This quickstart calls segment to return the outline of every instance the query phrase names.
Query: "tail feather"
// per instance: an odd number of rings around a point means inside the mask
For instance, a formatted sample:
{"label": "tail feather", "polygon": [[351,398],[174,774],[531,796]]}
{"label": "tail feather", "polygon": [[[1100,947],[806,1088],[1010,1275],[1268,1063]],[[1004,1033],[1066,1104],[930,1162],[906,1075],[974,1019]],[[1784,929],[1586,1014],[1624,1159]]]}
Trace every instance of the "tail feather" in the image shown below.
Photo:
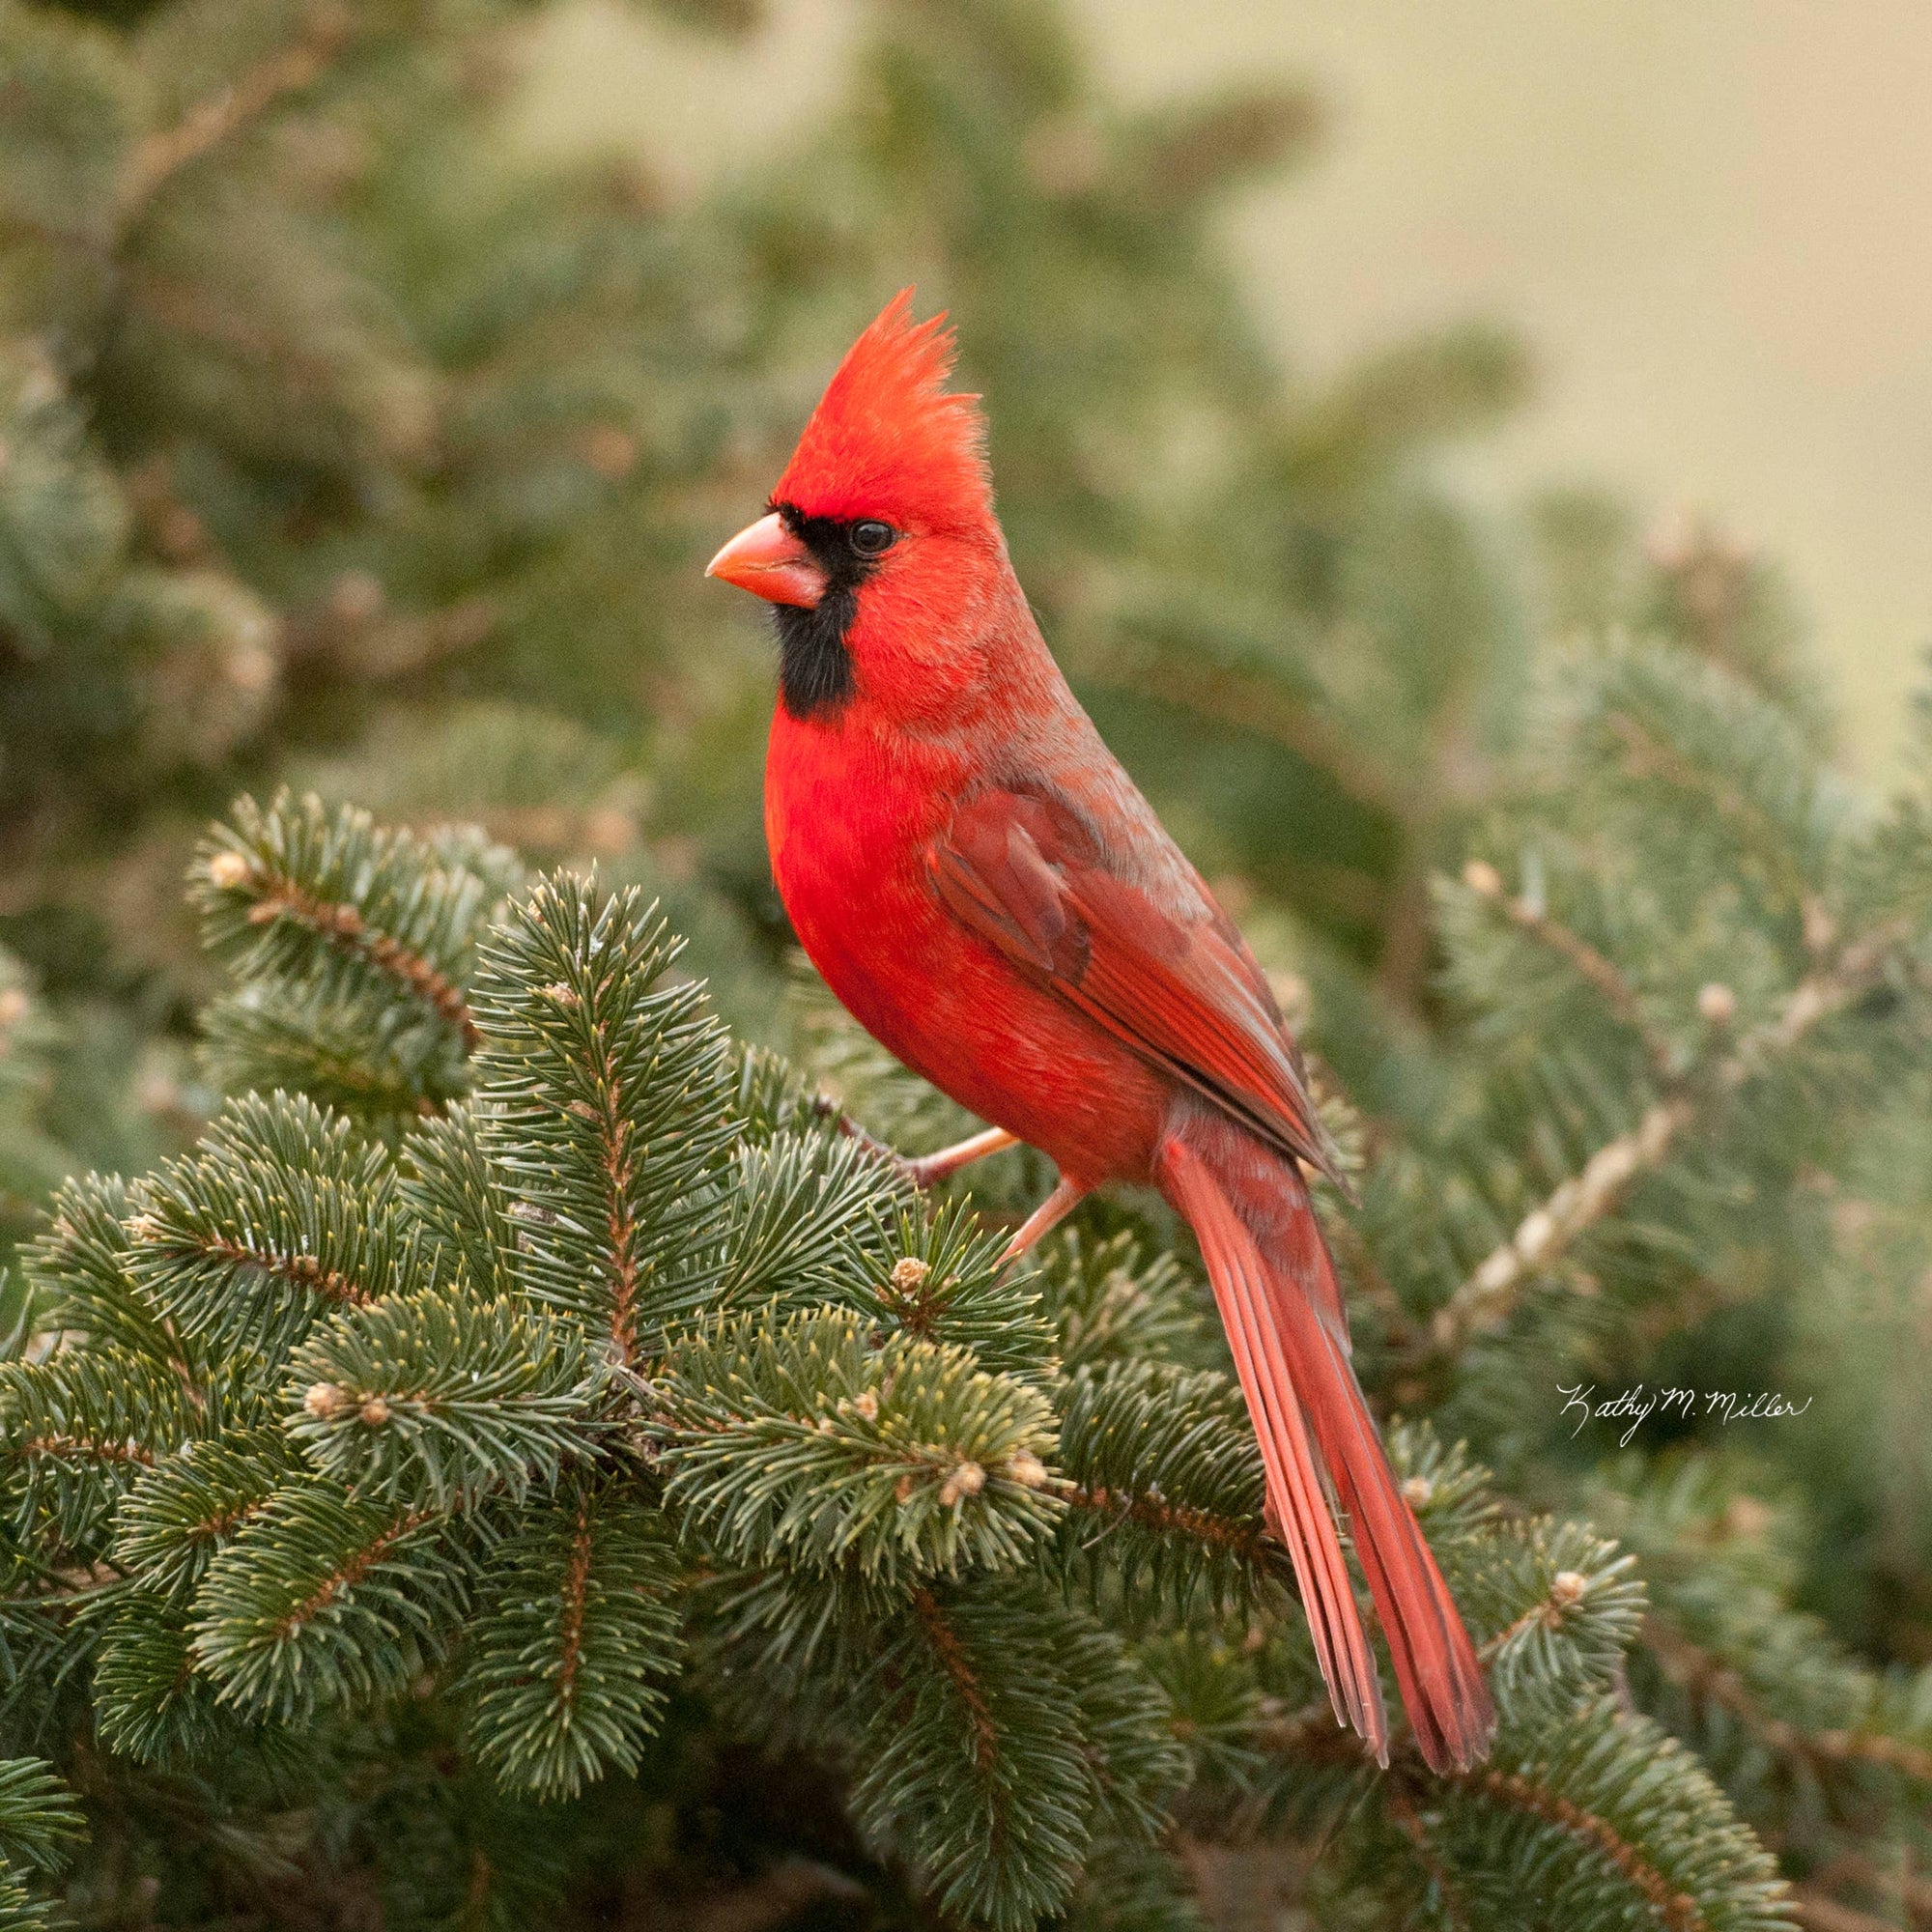
{"label": "tail feather", "polygon": [[1387,1763],[1387,1728],[1378,1673],[1356,1605],[1334,1523],[1319,1476],[1302,1407],[1284,1359],[1263,1264],[1253,1239],[1203,1161],[1182,1143],[1173,1146],[1165,1169],[1176,1202],[1198,1235],[1264,1457],[1271,1521],[1289,1550],[1319,1660],[1339,1722],[1358,1730],[1383,1764]]}
{"label": "tail feather", "polygon": [[1214,1122],[1212,1140],[1198,1148],[1178,1137],[1163,1147],[1159,1178],[1199,1237],[1263,1450],[1272,1512],[1289,1545],[1330,1693],[1385,1764],[1386,1737],[1378,1686],[1346,1577],[1335,1529],[1307,1453],[1309,1429],[1352,1526],[1357,1549],[1391,1653],[1402,1699],[1425,1759],[1437,1772],[1465,1768],[1487,1755],[1496,1718],[1468,1634],[1386,1458],[1348,1357],[1346,1344],[1322,1311],[1342,1307],[1327,1252],[1298,1171],[1230,1125]]}

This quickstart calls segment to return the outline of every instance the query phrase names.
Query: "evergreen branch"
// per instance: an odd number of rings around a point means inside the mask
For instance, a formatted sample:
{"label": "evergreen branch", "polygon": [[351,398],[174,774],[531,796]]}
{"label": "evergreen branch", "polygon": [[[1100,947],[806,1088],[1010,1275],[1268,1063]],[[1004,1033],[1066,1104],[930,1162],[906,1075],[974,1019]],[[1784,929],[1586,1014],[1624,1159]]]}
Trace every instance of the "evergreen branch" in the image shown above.
{"label": "evergreen branch", "polygon": [[353,18],[346,7],[330,4],[315,9],[298,39],[265,58],[236,80],[196,104],[174,127],[150,132],[135,146],[121,188],[121,217],[128,224],[172,177],[263,118],[285,97],[310,88],[350,44],[354,32]]}
{"label": "evergreen branch", "polygon": [[[1848,820],[1843,805],[1794,715],[1734,673],[1681,651],[1653,643],[1613,647],[1577,670],[1567,697],[1575,721],[1563,743],[1574,783],[1578,768],[1595,777],[1601,802],[1620,808],[1630,837],[1681,866],[1689,858],[1700,873],[1714,863],[1727,872],[1759,879],[1774,913],[1798,912],[1804,952],[1823,962],[1833,943],[1833,924],[1824,901],[1825,880]],[[1690,807],[1689,810],[1658,810],[1661,786]]]}
{"label": "evergreen branch", "polygon": [[968,1718],[973,1755],[982,1776],[989,1775],[997,1765],[1000,1747],[999,1732],[981,1687],[956,1633],[943,1615],[930,1590],[921,1586],[911,1593],[910,1600],[931,1651],[951,1683]]}
{"label": "evergreen branch", "polygon": [[358,1705],[403,1690],[453,1637],[470,1600],[470,1565],[437,1512],[355,1499],[318,1477],[278,1491],[212,1561],[194,1600],[190,1628],[193,1659],[213,1679],[223,1701],[247,1715],[298,1723],[332,1706]]}
{"label": "evergreen branch", "polygon": [[1085,1568],[1097,1585],[1100,1570],[1135,1597],[1144,1586],[1184,1614],[1198,1590],[1219,1607],[1240,1607],[1259,1596],[1272,1599],[1282,1586],[1282,1551],[1264,1531],[1260,1458],[1238,1391],[1218,1373],[1190,1373],[1157,1363],[1124,1363],[1079,1371],[1069,1378],[1062,1408],[1060,1455],[1065,1476],[1048,1481],[1048,1492],[1068,1506],[1059,1533],[1064,1561]]}
{"label": "evergreen branch", "polygon": [[440,1289],[373,1303],[315,1328],[288,1364],[289,1432],[317,1466],[356,1493],[447,1509],[489,1489],[518,1498],[531,1486],[552,1487],[565,1463],[594,1454],[597,1436],[586,1405],[588,1365],[581,1332],[508,1301],[480,1302]]}
{"label": "evergreen branch", "polygon": [[1435,1548],[1480,1544],[1501,1513],[1491,1490],[1491,1472],[1472,1459],[1463,1441],[1444,1446],[1430,1422],[1395,1419],[1385,1431],[1385,1443],[1392,1465],[1403,1479],[1403,1493]]}
{"label": "evergreen branch", "polygon": [[1806,933],[1818,930],[1824,908],[1793,859],[1781,828],[1744,790],[1688,757],[1626,710],[1606,711],[1603,722],[1621,746],[1630,774],[1642,782],[1662,782],[1690,796],[1707,800],[1718,817],[1763,862],[1769,873],[1806,916]]}
{"label": "evergreen branch", "polygon": [[193,1442],[174,1455],[161,1458],[128,1489],[116,1513],[111,1554],[116,1565],[158,1598],[185,1599],[199,1583],[214,1554],[262,1510],[271,1495],[301,1470],[299,1463],[280,1429],[235,1430],[219,1439]]}
{"label": "evergreen branch", "polygon": [[1607,1820],[1532,1777],[1494,1767],[1461,1774],[1462,1781],[1490,1798],[1553,1825],[1577,1837],[1605,1858],[1641,1895],[1668,1932],[1710,1932],[1709,1924],[1691,1896],[1679,1890]]}
{"label": "evergreen branch", "polygon": [[[888,1313],[878,1293],[866,1291],[883,1278],[891,1300],[895,1248],[892,1224],[907,1214],[908,1190],[884,1179],[871,1156],[850,1141],[781,1130],[760,1146],[739,1145],[715,1184],[715,1204],[701,1238],[693,1242],[691,1256],[668,1275],[663,1306],[698,1317],[780,1298],[798,1306],[848,1300]],[[922,1339],[936,1339],[928,1326]]]}
{"label": "evergreen branch", "polygon": [[470,1707],[469,1731],[479,1756],[513,1787],[545,1797],[569,1796],[608,1770],[633,1773],[667,1702],[663,1682],[680,1659],[677,1561],[659,1520],[634,1495],[580,1478],[504,1539],[493,1554],[494,1584],[478,1605],[475,1632],[457,1687]]}
{"label": "evergreen branch", "polygon": [[144,1763],[195,1765],[233,1748],[244,1730],[235,1716],[221,1707],[210,1678],[195,1665],[185,1610],[166,1599],[137,1588],[120,1593],[95,1649],[92,1687],[96,1720],[104,1744]]}
{"label": "evergreen branch", "polygon": [[1426,824],[1436,809],[1430,789],[1392,770],[1345,731],[1323,719],[1312,703],[1286,689],[1283,680],[1189,656],[1141,652],[1114,667],[1107,656],[1081,668],[1090,680],[1150,695],[1209,722],[1269,740],[1320,771],[1350,798],[1381,812],[1405,827]]}
{"label": "evergreen branch", "polygon": [[71,1857],[71,1847],[86,1835],[86,1826],[70,1787],[39,1758],[0,1759],[0,1860],[10,1865],[25,1865],[43,1874],[58,1871]]}
{"label": "evergreen branch", "polygon": [[1164,1690],[1118,1634],[1103,1626],[1096,1616],[1071,1605],[1041,1605],[1038,1617],[1039,1639],[1077,1700],[1084,1755],[1094,1786],[1094,1834],[1123,1845],[1154,1842],[1170,1823],[1166,1806],[1187,1782],[1191,1762],[1179,1737],[1176,1712]]}
{"label": "evergreen branch", "polygon": [[326,1115],[305,1099],[277,1094],[266,1099],[251,1095],[228,1105],[192,1159],[170,1163],[142,1185],[128,1224],[129,1271],[145,1296],[204,1346],[248,1345],[275,1357],[298,1342],[317,1316],[329,1309],[364,1307],[394,1288],[413,1289],[433,1282],[438,1257],[401,1211],[395,1171],[382,1148],[358,1140],[345,1120]]}
{"label": "evergreen branch", "polygon": [[1696,1117],[1692,1101],[1679,1097],[1652,1104],[1636,1126],[1595,1151],[1577,1175],[1562,1182],[1519,1223],[1515,1233],[1472,1272],[1433,1319],[1428,1342],[1435,1353],[1455,1353],[1474,1336],[1499,1329],[1532,1280],[1556,1263],[1577,1238],[1615,1210],[1635,1179],[1661,1166],[1681,1130]]}
{"label": "evergreen branch", "polygon": [[1463,867],[1462,882],[1519,929],[1562,959],[1596,991],[1612,1013],[1639,1037],[1654,1070],[1674,1086],[1673,1057],[1670,1044],[1654,1031],[1634,988],[1612,961],[1569,927],[1525,897],[1509,894],[1497,869],[1484,860],[1471,860]]}
{"label": "evergreen branch", "polygon": [[869,1316],[883,1333],[970,1351],[985,1370],[1042,1386],[1056,1368],[1050,1329],[1027,1270],[1009,1265],[1003,1231],[983,1225],[964,1200],[948,1201],[927,1214],[895,1195],[882,1205],[889,1214],[854,1248],[848,1270],[834,1298]]}
{"label": "evergreen branch", "polygon": [[370,962],[400,981],[457,1030],[466,1048],[473,1050],[480,1037],[463,993],[446,976],[390,935],[372,928],[354,905],[328,903],[288,878],[248,880],[255,892],[246,918],[258,926],[285,917],[304,926],[345,953]]}
{"label": "evergreen branch", "polygon": [[1475,1932],[1454,1872],[1434,1848],[1427,1824],[1408,1793],[1393,1780],[1384,1798],[1385,1807],[1408,1844],[1431,1885],[1434,1902],[1438,1906],[1453,1932]]}
{"label": "evergreen branch", "polygon": [[228,955],[244,980],[283,983],[326,1011],[346,1002],[404,1007],[448,1029],[450,1049],[458,1058],[473,1049],[479,1037],[465,989],[481,927],[514,867],[508,857],[472,840],[466,846],[423,840],[404,831],[376,829],[368,814],[345,807],[329,810],[312,794],[297,803],[284,791],[265,810],[245,796],[235,803],[232,827],[218,827],[197,852],[188,895],[202,915],[206,943]]}
{"label": "evergreen branch", "polygon": [[520,1293],[515,1264],[519,1237],[511,1198],[498,1170],[487,1158],[472,1107],[457,1104],[441,1117],[428,1121],[403,1144],[402,1194],[411,1208],[460,1260],[464,1278],[471,1293],[484,1299],[502,1299]]}
{"label": "evergreen branch", "polygon": [[1475,1902],[1489,1895],[1514,1906],[1530,1898],[1550,1921],[1582,1927],[1632,1923],[1634,1906],[1673,1932],[1768,1932],[1789,1924],[1785,1889],[1772,1861],[1694,1758],[1647,1719],[1622,1716],[1611,1697],[1600,1698],[1504,1727],[1492,1763],[1456,1775],[1443,1789],[1435,1844]]}
{"label": "evergreen branch", "polygon": [[459,1052],[452,1052],[446,1029],[390,1002],[365,996],[319,1001],[298,987],[258,982],[211,1002],[202,1016],[201,1063],[212,1084],[222,1092],[295,1091],[378,1133],[393,1133],[399,1125],[437,1117],[469,1088],[469,1073]]}
{"label": "evergreen branch", "polygon": [[677,949],[661,918],[634,891],[610,898],[584,882],[560,875],[542,881],[494,933],[486,949],[476,996],[488,1037],[478,1067],[491,1108],[477,1117],[485,1147],[516,1198],[520,1273],[529,1292],[608,1333],[626,1362],[655,1349],[667,1319],[681,1310],[665,1278],[717,1210],[715,1197],[702,1185],[731,1137],[730,1074],[722,1031],[709,1015],[701,989],[665,979]]}
{"label": "evergreen branch", "polygon": [[37,1314],[51,1328],[82,1333],[95,1345],[110,1345],[161,1361],[178,1377],[192,1405],[204,1405],[201,1368],[191,1360],[174,1325],[139,1293],[126,1266],[124,1222],[129,1210],[128,1189],[119,1178],[92,1174],[69,1179],[54,1197],[48,1229],[25,1251],[25,1273],[40,1298]]}
{"label": "evergreen branch", "polygon": [[54,1433],[26,1435],[18,1441],[15,1453],[26,1459],[44,1458],[55,1461],[73,1461],[151,1466],[155,1459],[153,1452],[131,1440],[116,1442],[91,1437]]}
{"label": "evergreen branch", "polygon": [[1781,1755],[1841,1768],[1868,1766],[1890,1771],[1914,1782],[1932,1787],[1932,1749],[1877,1731],[1804,1727],[1772,1715],[1753,1695],[1740,1673],[1694,1641],[1666,1616],[1653,1610],[1642,1625],[1640,1640],[1671,1681],[1694,1696],[1705,1697],[1720,1706],[1769,1747]]}
{"label": "evergreen branch", "polygon": [[[170,1255],[177,1258],[195,1256],[238,1267],[250,1267],[331,1303],[357,1307],[370,1305],[370,1293],[338,1269],[330,1268],[310,1255],[278,1253],[267,1244],[251,1244],[209,1233],[198,1239],[190,1236],[170,1242]],[[130,1231],[151,1239],[161,1233],[144,1214]]]}
{"label": "evergreen branch", "polygon": [[962,1568],[1013,1569],[1026,1560],[1058,1514],[1044,1488],[1053,1441],[1052,1411],[1038,1390],[1008,1377],[989,1375],[964,1350],[890,1335],[881,1344],[856,1313],[825,1310],[780,1319],[774,1314],[722,1319],[673,1346],[658,1384],[667,1505],[732,1563],[851,1566],[868,1578],[957,1574]]}
{"label": "evergreen branch", "polygon": [[1196,1355],[1205,1326],[1195,1287],[1172,1254],[1145,1255],[1140,1241],[1126,1230],[1105,1239],[1094,1239],[1075,1224],[1044,1246],[1037,1259],[1039,1286],[1055,1327],[1062,1367],[1065,1373],[1117,1361],[1190,1359]]}
{"label": "evergreen branch", "polygon": [[1040,1914],[1058,1910],[1070,1894],[1090,1834],[1096,1794],[1082,1744],[1080,1699],[1043,1648],[1031,1641],[1033,1624],[1026,1606],[972,1591],[945,1596],[921,1586],[879,1655],[860,1705],[859,1773],[850,1797],[854,1817],[877,1842],[902,1845],[915,1872],[946,1914],[981,1920],[1000,1932],[1029,1932]]}
{"label": "evergreen branch", "polygon": [[1713,1068],[1699,1094],[1683,1092],[1652,1104],[1635,1127],[1599,1148],[1576,1176],[1565,1180],[1520,1221],[1513,1235],[1483,1261],[1433,1318],[1429,1343],[1435,1353],[1454,1354],[1474,1336],[1498,1330],[1535,1276],[1549,1270],[1577,1238],[1614,1212],[1635,1180],[1661,1167],[1683,1132],[1698,1120],[1712,1099],[1732,1094],[1798,1047],[1819,1023],[1846,1008],[1871,988],[1906,933],[1889,923],[1841,947],[1827,964],[1807,975],[1787,997],[1777,1017],[1751,1031]]}
{"label": "evergreen branch", "polygon": [[1561,1709],[1614,1686],[1645,1611],[1645,1587],[1634,1574],[1635,1559],[1585,1525],[1539,1519],[1492,1525],[1482,1535],[1445,1549],[1465,1615],[1495,1630],[1478,1651],[1492,1687],[1511,1717],[1538,1708]]}
{"label": "evergreen branch", "polygon": [[63,1348],[41,1362],[0,1364],[0,1416],[5,1422],[5,1450],[0,1464],[6,1471],[20,1538],[92,1556],[102,1546],[113,1508],[140,1474],[185,1438],[207,1428],[207,1418],[194,1412],[179,1380],[163,1363],[113,1348]]}

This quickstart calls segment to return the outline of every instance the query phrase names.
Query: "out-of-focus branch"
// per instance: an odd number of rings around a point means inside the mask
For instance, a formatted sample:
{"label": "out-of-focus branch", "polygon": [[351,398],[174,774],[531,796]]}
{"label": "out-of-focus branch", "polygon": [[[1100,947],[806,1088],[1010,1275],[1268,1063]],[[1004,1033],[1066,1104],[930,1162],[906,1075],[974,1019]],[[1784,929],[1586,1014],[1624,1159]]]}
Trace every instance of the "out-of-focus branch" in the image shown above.
{"label": "out-of-focus branch", "polygon": [[1877,1732],[1859,1732],[1833,1728],[1812,1732],[1765,1712],[1736,1670],[1689,1637],[1672,1623],[1653,1612],[1645,1621],[1640,1638],[1667,1678],[1681,1688],[1720,1706],[1774,1751],[1837,1767],[1869,1765],[1890,1770],[1920,1783],[1932,1784],[1932,1750]]}
{"label": "out-of-focus branch", "polygon": [[121,212],[124,224],[139,213],[176,173],[260,120],[282,98],[311,86],[341,53],[353,37],[353,21],[347,7],[327,4],[312,14],[298,39],[263,59],[237,80],[195,104],[175,126],[149,133],[136,147],[122,184]]}
{"label": "out-of-focus branch", "polygon": [[1430,803],[1422,791],[1378,764],[1363,749],[1346,738],[1309,707],[1264,678],[1217,666],[1193,663],[1183,668],[1156,656],[1112,669],[1104,663],[1082,667],[1082,674],[1099,684],[1131,688],[1215,723],[1265,737],[1318,768],[1347,795],[1409,826],[1430,815]]}
{"label": "out-of-focus branch", "polygon": [[1791,1893],[1790,1902],[1797,1913],[1800,1923],[1810,1932],[1897,1932],[1892,1920],[1881,1918],[1839,1903],[1814,1887],[1799,1887]]}
{"label": "out-of-focus branch", "polygon": [[1634,989],[1616,965],[1579,935],[1546,913],[1525,897],[1509,894],[1498,871],[1486,862],[1472,859],[1463,869],[1463,882],[1501,913],[1512,924],[1562,958],[1592,986],[1615,1015],[1639,1035],[1654,1067],[1662,1072],[1668,1070],[1668,1045],[1651,1028]]}
{"label": "out-of-focus branch", "polygon": [[1430,1338],[1433,1353],[1451,1354],[1473,1336],[1501,1326],[1535,1275],[1554,1264],[1579,1236],[1613,1211],[1636,1179],[1661,1167],[1681,1132],[1698,1119],[1714,1098],[1733,1092],[1797,1046],[1817,1024],[1868,990],[1892,948],[1906,935],[1900,925],[1888,924],[1839,949],[1829,962],[1801,980],[1776,1018],[1743,1037],[1733,1052],[1718,1062],[1694,1092],[1689,1089],[1655,1103],[1633,1128],[1597,1150],[1577,1175],[1566,1179],[1520,1222],[1513,1234],[1480,1264],[1433,1320]]}
{"label": "out-of-focus branch", "polygon": [[1791,858],[1779,831],[1755,803],[1736,787],[1722,783],[1624,712],[1614,712],[1605,722],[1623,748],[1627,770],[1639,779],[1659,781],[1708,801],[1717,813],[1755,854],[1802,910],[1806,942],[1816,955],[1822,952],[1833,927],[1828,915]]}

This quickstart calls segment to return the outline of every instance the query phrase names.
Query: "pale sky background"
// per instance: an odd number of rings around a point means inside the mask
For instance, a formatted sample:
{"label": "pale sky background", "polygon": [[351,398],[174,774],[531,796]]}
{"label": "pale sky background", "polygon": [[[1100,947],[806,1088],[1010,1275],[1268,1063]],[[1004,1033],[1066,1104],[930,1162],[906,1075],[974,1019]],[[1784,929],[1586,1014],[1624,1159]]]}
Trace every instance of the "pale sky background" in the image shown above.
{"label": "pale sky background", "polygon": [[[1547,480],[1607,484],[1648,514],[1697,511],[1781,562],[1815,626],[1815,649],[1839,681],[1851,757],[1870,777],[1889,775],[1919,652],[1932,641],[1932,0],[1079,0],[1077,16],[1105,80],[1129,99],[1261,72],[1313,78],[1336,109],[1332,139],[1311,170],[1241,201],[1231,228],[1262,316],[1301,368],[1319,372],[1412,327],[1476,314],[1519,326],[1543,368],[1539,401],[1471,469],[1471,487],[1511,493]],[[576,0],[544,33],[523,114],[533,142],[630,147],[686,182],[772,148],[835,94],[858,13],[850,0],[771,0],[769,26],[737,47],[638,18],[611,0]]]}

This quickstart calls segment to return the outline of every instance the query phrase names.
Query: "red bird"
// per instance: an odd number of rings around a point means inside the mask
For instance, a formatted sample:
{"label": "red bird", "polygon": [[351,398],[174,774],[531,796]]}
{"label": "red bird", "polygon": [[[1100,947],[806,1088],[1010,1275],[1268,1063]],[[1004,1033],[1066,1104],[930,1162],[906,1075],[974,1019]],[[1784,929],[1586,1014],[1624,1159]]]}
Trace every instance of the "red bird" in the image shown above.
{"label": "red bird", "polygon": [[995,1128],[914,1165],[926,1181],[1021,1139],[1057,1162],[1061,1180],[1013,1239],[1023,1251],[1102,1182],[1152,1182],[1197,1233],[1264,1462],[1269,1520],[1288,1548],[1335,1712],[1387,1763],[1387,1726],[1378,1676],[1327,1497],[1346,1510],[1422,1755],[1440,1772],[1486,1756],[1495,1717],[1469,1637],[1387,1461],[1352,1370],[1345,1307],[1303,1171],[1333,1173],[1332,1151],[1311,1104],[1299,1053],[1253,954],[1086,716],[1048,651],[1011,568],[993,503],[978,398],[945,391],[954,348],[942,317],[914,324],[906,290],[864,331],[832,379],[761,518],[721,549],[707,571],[772,603],[780,640],[780,690],[766,761],[765,822],[777,885],[802,946],[845,1008],[900,1060]]}

